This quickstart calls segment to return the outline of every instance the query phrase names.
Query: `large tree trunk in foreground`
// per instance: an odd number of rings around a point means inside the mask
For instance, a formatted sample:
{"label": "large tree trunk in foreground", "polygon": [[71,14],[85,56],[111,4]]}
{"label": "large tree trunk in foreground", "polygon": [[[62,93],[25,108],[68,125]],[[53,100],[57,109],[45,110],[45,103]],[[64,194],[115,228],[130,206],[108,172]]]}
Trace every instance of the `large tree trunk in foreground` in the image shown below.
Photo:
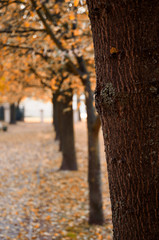
{"label": "large tree trunk in foreground", "polygon": [[126,1],[112,0],[111,2],[95,0],[87,0],[92,28],[94,43],[97,79],[96,96],[96,105],[102,121],[103,132],[106,151],[108,170],[114,234],[114,240],[157,240],[159,236],[159,162],[158,158],[159,122],[159,83],[158,79],[159,69],[158,64],[159,60],[158,49],[158,34],[159,16],[158,12],[159,8],[159,1]]}
{"label": "large tree trunk in foreground", "polygon": [[74,133],[73,115],[72,102],[72,90],[71,90],[67,93],[71,95],[65,95],[64,100],[64,101],[60,103],[64,106],[62,106],[61,126],[62,153],[63,157],[62,164],[60,168],[62,170],[77,170],[77,164],[75,148]]}

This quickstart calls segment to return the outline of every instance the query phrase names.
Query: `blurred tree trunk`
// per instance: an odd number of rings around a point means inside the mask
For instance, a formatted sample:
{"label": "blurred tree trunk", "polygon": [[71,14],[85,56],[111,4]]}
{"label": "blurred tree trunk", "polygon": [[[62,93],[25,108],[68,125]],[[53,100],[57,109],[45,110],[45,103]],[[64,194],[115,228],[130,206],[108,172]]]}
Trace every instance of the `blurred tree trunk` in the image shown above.
{"label": "blurred tree trunk", "polygon": [[53,124],[56,135],[55,136],[55,140],[59,140],[60,136],[59,129],[59,116],[58,111],[60,111],[58,107],[58,103],[57,99],[59,95],[55,93],[53,93],[52,103],[53,105]]}
{"label": "blurred tree trunk", "polygon": [[62,135],[63,137],[62,132],[62,124],[63,112],[64,108],[63,110],[64,105],[63,105],[62,101],[57,101],[57,106],[58,110],[57,114],[58,112],[58,125],[57,123],[58,129],[57,127],[58,131],[57,133],[59,137],[59,150],[62,151]]}
{"label": "blurred tree trunk", "polygon": [[85,79],[81,78],[83,84],[85,88],[85,99],[87,115],[87,122],[88,144],[88,173],[89,195],[89,223],[92,224],[97,224],[102,225],[104,221],[103,208],[102,200],[101,179],[101,169],[100,165],[99,146],[99,140],[98,135],[101,123],[99,117],[96,112],[94,105],[93,106],[94,101],[93,90],[92,92],[91,85],[90,76],[85,63],[83,56],[76,56],[80,71],[85,75],[83,76],[87,76]]}
{"label": "blurred tree trunk", "polygon": [[19,107],[19,103],[16,107],[16,121],[24,121],[24,107],[22,108]]}
{"label": "blurred tree trunk", "polygon": [[2,106],[0,106],[0,120],[3,121],[4,121],[4,107]]}
{"label": "blurred tree trunk", "polygon": [[53,96],[53,121],[56,134],[56,139],[60,140],[59,141],[59,150],[62,151],[62,163],[60,169],[61,170],[77,170],[77,163],[75,147],[74,136],[74,124],[73,119],[72,98],[72,89],[69,89],[63,97],[63,99],[59,101],[58,100],[59,93],[54,93]]}
{"label": "blurred tree trunk", "polygon": [[61,128],[62,146],[62,153],[63,157],[62,164],[60,168],[62,170],[77,170],[77,163],[75,150],[74,131],[73,115],[72,102],[72,89],[71,89],[64,95],[64,100],[60,103],[62,104],[61,121]]}
{"label": "blurred tree trunk", "polygon": [[93,35],[95,51],[96,72],[97,76],[96,97],[96,105],[101,118],[102,123],[108,170],[110,193],[112,207],[113,231],[115,240],[135,239],[142,240],[156,240],[159,236],[159,162],[158,158],[159,128],[159,103],[158,99],[159,89],[158,75],[159,71],[158,65],[159,59],[158,51],[159,1],[124,1],[114,0],[110,1],[87,0]]}
{"label": "blurred tree trunk", "polygon": [[10,104],[10,124],[16,124],[16,107],[14,103],[12,104]]}
{"label": "blurred tree trunk", "polygon": [[100,123],[99,116],[96,116],[95,111],[93,104],[93,93],[91,89],[89,76],[88,75],[86,82],[85,88],[86,94],[86,98],[87,120],[88,142],[88,172],[89,194],[89,209],[90,207],[89,216],[89,223],[92,224],[97,224],[102,225],[104,221],[103,210],[102,200],[101,181],[101,169],[100,165],[99,146],[99,138],[98,136],[100,127]]}
{"label": "blurred tree trunk", "polygon": [[77,95],[77,105],[78,117],[78,121],[81,121],[81,117],[80,108],[79,104],[80,106],[80,99]]}

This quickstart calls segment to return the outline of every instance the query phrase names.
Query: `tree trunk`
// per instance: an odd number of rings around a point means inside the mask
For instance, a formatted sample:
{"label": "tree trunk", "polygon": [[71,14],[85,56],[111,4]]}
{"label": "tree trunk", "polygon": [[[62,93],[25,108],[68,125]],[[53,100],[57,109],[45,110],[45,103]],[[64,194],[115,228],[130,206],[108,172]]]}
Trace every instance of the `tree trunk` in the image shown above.
{"label": "tree trunk", "polygon": [[62,102],[61,101],[57,101],[58,116],[57,131],[57,136],[59,136],[59,151],[62,151],[62,136],[63,138],[62,131],[62,124],[63,124],[62,122],[64,106]]}
{"label": "tree trunk", "polygon": [[16,107],[14,103],[12,104],[10,104],[10,124],[16,124]]}
{"label": "tree trunk", "polygon": [[53,96],[52,100],[53,108],[53,124],[55,132],[56,133],[55,140],[59,140],[60,139],[60,135],[59,130],[60,132],[59,127],[59,113],[57,113],[61,110],[58,108],[58,102],[57,100],[58,94],[54,93]]}
{"label": "tree trunk", "polygon": [[159,73],[158,63],[159,59],[158,50],[158,32],[159,16],[158,12],[159,8],[159,1],[125,1],[113,0],[110,2],[94,0],[95,1],[87,0],[93,35],[95,51],[96,72],[97,76],[96,97],[96,105],[102,121],[103,132],[107,161],[112,212],[114,240],[123,240],[127,239],[132,240],[156,240],[159,236],[159,172],[158,147],[159,132],[158,128],[159,124],[159,103],[158,99],[159,89],[158,73]]}
{"label": "tree trunk", "polygon": [[77,105],[78,117],[78,121],[81,121],[81,116],[79,104],[80,104],[80,97],[77,96]]}
{"label": "tree trunk", "polygon": [[99,145],[99,140],[98,136],[100,124],[99,123],[96,127],[96,123],[97,117],[94,112],[93,99],[93,93],[91,89],[89,76],[88,78],[85,86],[86,94],[87,118],[88,140],[88,172],[89,194],[89,208],[90,206],[89,215],[89,223],[92,224],[97,224],[102,225],[104,220],[103,211],[102,199],[101,184],[101,171],[100,166]]}
{"label": "tree trunk", "polygon": [[22,108],[19,107],[19,103],[16,107],[15,112],[16,110],[16,121],[24,121],[24,107]]}
{"label": "tree trunk", "polygon": [[89,192],[89,205],[90,209],[89,214],[89,223],[92,224],[97,224],[102,225],[104,220],[103,217],[102,199],[101,186],[101,173],[100,166],[99,149],[99,145],[98,132],[94,131],[88,131],[89,136],[88,137],[88,144],[89,164],[88,168],[89,168],[88,172]]}
{"label": "tree trunk", "polygon": [[65,99],[62,103],[62,108],[61,125],[62,143],[62,153],[63,157],[62,164],[60,168],[60,170],[77,170],[77,163],[75,150],[74,137],[74,129],[73,118],[72,99],[72,90],[71,90],[67,93],[71,95],[65,95]]}
{"label": "tree trunk", "polygon": [[0,106],[0,120],[3,121],[4,121],[4,107],[2,106]]}
{"label": "tree trunk", "polygon": [[98,148],[99,143],[98,134],[100,126],[100,120],[96,113],[95,108],[93,104],[94,101],[93,92],[91,88],[91,85],[89,73],[87,70],[85,62],[83,57],[82,56],[78,56],[76,57],[81,73],[82,71],[84,75],[88,75],[85,79],[81,78],[82,82],[85,87],[85,91],[87,118],[88,143],[88,172],[89,194],[89,223],[92,224],[97,224],[102,225],[104,221],[103,210],[102,200],[101,183],[101,178],[100,174],[101,172],[100,167],[99,146]]}

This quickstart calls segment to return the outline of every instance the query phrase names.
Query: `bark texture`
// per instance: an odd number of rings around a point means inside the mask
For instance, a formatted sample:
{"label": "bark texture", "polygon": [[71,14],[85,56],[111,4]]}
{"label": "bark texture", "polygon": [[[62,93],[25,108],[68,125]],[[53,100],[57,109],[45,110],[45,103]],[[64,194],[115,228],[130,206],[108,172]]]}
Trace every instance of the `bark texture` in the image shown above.
{"label": "bark texture", "polygon": [[106,152],[109,179],[110,195],[111,199],[114,234],[114,240],[123,240],[127,239],[132,240],[156,240],[159,236],[159,161],[158,156],[159,130],[159,82],[158,78],[159,72],[158,38],[159,16],[159,2],[145,0],[141,1],[133,0],[128,1],[120,0],[105,1],[103,0],[87,0],[93,35],[94,44],[97,81],[96,92],[96,106],[101,118]]}

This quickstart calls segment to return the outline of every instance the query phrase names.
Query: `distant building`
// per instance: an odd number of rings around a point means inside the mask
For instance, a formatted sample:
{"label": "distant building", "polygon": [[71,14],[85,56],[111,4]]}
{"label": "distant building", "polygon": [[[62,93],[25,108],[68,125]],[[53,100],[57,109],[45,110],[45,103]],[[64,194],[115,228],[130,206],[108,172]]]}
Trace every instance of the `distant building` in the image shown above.
{"label": "distant building", "polygon": [[50,102],[45,102],[41,100],[35,100],[31,98],[26,98],[20,103],[20,107],[24,107],[24,117],[25,121],[33,121],[37,122],[42,121],[52,121],[52,103]]}

